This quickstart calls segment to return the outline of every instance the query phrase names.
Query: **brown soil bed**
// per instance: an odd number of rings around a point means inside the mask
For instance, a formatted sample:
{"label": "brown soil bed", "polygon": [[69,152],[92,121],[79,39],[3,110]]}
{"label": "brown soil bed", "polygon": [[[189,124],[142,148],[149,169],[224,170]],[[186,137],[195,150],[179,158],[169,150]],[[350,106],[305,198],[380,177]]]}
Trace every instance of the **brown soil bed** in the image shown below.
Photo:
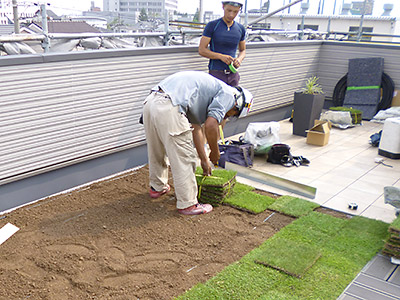
{"label": "brown soil bed", "polygon": [[148,168],[141,169],[64,194],[55,196],[13,211],[0,220],[0,228],[9,222],[21,228],[16,234],[0,246],[0,299],[158,299],[171,299],[183,293],[199,282],[205,282],[228,265],[238,260],[292,221],[290,217],[275,213],[267,222],[263,222],[272,212],[267,211],[258,215],[254,215],[225,206],[216,207],[212,213],[199,216],[183,216],[176,213],[173,189],[170,194],[157,199],[151,199],[148,195]]}
{"label": "brown soil bed", "polygon": [[323,207],[319,207],[315,209],[315,211],[326,214],[330,215],[334,217],[344,219],[348,219],[352,217],[350,214],[347,214],[343,212],[333,210],[328,208]]}

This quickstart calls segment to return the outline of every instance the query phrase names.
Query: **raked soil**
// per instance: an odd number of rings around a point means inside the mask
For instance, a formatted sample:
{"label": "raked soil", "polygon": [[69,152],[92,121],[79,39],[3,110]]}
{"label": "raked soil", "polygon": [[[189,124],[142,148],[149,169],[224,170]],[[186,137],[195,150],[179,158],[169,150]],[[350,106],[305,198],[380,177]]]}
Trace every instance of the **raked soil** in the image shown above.
{"label": "raked soil", "polygon": [[197,216],[182,216],[177,213],[173,185],[170,193],[157,199],[151,199],[148,194],[148,168],[145,167],[65,193],[47,198],[8,213],[0,220],[0,228],[9,222],[21,229],[0,246],[0,299],[49,299],[53,300],[74,299],[154,299],[158,300],[173,299],[198,283],[207,281],[227,266],[239,259],[291,222],[293,218],[277,213],[263,223],[272,212],[268,211],[255,215],[226,206],[215,207],[213,213]]}

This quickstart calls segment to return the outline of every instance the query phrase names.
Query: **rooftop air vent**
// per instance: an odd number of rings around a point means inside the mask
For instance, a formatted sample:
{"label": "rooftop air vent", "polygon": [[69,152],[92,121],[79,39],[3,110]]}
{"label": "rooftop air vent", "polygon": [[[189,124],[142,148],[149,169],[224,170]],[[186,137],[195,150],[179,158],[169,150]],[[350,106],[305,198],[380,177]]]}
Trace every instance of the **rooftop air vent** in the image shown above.
{"label": "rooftop air vent", "polygon": [[349,3],[343,3],[341,14],[342,15],[349,15],[351,7],[351,4]]}
{"label": "rooftop air vent", "polygon": [[394,5],[389,3],[385,4],[383,6],[384,11],[382,15],[383,16],[390,16],[391,12],[393,9]]}
{"label": "rooftop air vent", "polygon": [[308,3],[304,2],[306,3],[301,3],[301,9],[300,14],[307,14],[307,12],[309,8],[310,4],[307,2]]}

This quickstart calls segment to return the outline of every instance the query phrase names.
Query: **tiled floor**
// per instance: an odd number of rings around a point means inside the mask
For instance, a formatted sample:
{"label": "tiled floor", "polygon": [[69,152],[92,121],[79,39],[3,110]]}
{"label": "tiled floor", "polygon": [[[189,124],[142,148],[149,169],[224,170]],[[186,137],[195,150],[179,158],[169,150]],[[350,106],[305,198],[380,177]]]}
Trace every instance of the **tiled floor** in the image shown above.
{"label": "tiled floor", "polygon": [[376,255],[363,269],[346,289],[338,299],[339,300],[358,300],[362,299],[381,300],[389,300],[400,299],[400,266],[392,264],[389,258],[381,255]]}
{"label": "tiled floor", "polygon": [[[344,130],[331,128],[329,143],[323,147],[306,144],[306,137],[292,135],[292,123],[284,119],[280,124],[279,138],[281,142],[290,145],[292,155],[297,156],[304,156],[312,162],[308,166],[288,167],[267,163],[264,157],[255,157],[253,169],[318,188],[315,199],[308,199],[316,202],[322,206],[354,215],[358,215],[379,220],[390,223],[395,219],[395,208],[388,204],[384,204],[384,186],[391,186],[400,187],[400,161],[379,156],[377,147],[372,147],[369,143],[369,137],[383,128],[383,124],[369,122]],[[400,300],[400,266],[392,263],[389,258],[379,254],[370,261],[337,300]],[[270,186],[256,183],[243,178],[237,178],[241,182],[250,184],[258,188],[279,194],[291,194],[286,191],[277,189]],[[352,210],[348,208],[349,203],[355,203],[359,206],[357,210]],[[374,162],[377,157],[384,158],[384,162],[387,166]],[[236,140],[240,135],[231,138]]]}
{"label": "tiled floor", "polygon": [[[355,215],[359,215],[391,223],[395,218],[395,208],[384,202],[383,190],[385,186],[393,186],[400,187],[400,160],[390,159],[378,155],[378,148],[369,145],[369,137],[383,128],[383,124],[364,121],[362,125],[347,129],[331,128],[329,143],[323,147],[306,144],[306,137],[292,135],[292,123],[284,119],[280,124],[279,138],[282,143],[288,144],[291,148],[291,153],[296,156],[304,156],[312,162],[308,166],[288,167],[267,163],[264,157],[256,157],[254,161],[254,169],[317,188],[316,199],[308,199],[316,202],[325,207]],[[251,183],[259,188],[280,194],[290,194],[286,191],[280,190],[266,185]],[[359,206],[357,210],[351,210],[347,207],[349,203],[355,203]],[[384,163],[390,166],[374,162],[377,157],[384,158]],[[245,184],[247,179],[241,179]],[[236,139],[239,135],[231,138]]]}

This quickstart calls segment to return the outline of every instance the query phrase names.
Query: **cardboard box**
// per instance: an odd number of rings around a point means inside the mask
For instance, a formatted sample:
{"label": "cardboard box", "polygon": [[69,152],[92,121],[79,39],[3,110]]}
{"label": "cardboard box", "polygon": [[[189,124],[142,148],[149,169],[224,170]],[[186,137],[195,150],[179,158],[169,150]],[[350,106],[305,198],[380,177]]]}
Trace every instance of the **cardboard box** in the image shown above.
{"label": "cardboard box", "polygon": [[392,107],[395,106],[400,106],[400,90],[395,90],[393,94],[393,97],[391,105]]}
{"label": "cardboard box", "polygon": [[306,131],[307,132],[307,136],[306,143],[319,146],[323,146],[327,144],[329,140],[331,125],[329,122],[316,120],[313,127]]}

